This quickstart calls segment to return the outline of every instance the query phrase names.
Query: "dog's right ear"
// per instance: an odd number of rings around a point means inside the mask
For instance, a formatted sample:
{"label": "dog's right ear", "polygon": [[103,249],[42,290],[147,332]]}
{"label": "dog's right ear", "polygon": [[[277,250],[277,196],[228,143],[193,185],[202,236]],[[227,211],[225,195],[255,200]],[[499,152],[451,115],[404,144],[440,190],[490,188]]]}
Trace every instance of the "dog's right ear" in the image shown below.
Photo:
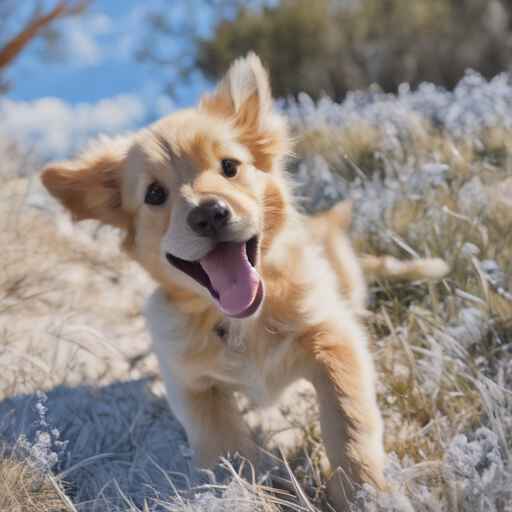
{"label": "dog's right ear", "polygon": [[121,193],[119,185],[120,171],[125,157],[131,145],[132,137],[119,137],[113,140],[103,135],[89,149],[74,160],[49,164],[42,171],[41,180],[52,196],[59,200],[72,214],[74,220],[95,219],[114,226],[123,228],[128,226],[130,216],[123,211]]}
{"label": "dog's right ear", "polygon": [[247,147],[253,155],[256,167],[264,171],[272,169],[274,163],[285,156],[290,154],[293,142],[286,118],[275,111],[269,83],[269,76],[261,61],[252,51],[246,57],[237,59],[233,63],[213,94],[206,94],[200,101],[199,108],[204,111],[230,119],[239,132],[239,142]]}

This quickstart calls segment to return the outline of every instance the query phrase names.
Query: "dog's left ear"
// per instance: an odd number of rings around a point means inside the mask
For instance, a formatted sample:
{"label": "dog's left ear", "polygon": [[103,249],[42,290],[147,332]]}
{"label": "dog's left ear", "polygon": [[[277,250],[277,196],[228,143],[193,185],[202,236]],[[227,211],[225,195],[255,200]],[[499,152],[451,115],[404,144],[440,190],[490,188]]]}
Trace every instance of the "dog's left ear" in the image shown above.
{"label": "dog's left ear", "polygon": [[256,167],[264,171],[270,171],[277,162],[291,152],[293,144],[286,119],[275,111],[269,84],[269,77],[261,61],[254,53],[250,52],[246,58],[239,58],[233,63],[213,94],[204,96],[200,103],[200,109],[218,115],[232,119],[240,134],[238,141],[248,147],[254,158]]}
{"label": "dog's left ear", "polygon": [[99,141],[95,142],[90,149],[71,161],[51,163],[44,168],[41,175],[41,181],[51,194],[63,204],[72,214],[73,220],[96,219],[111,225],[122,228],[127,227],[129,220],[129,215],[123,211],[121,193],[119,185],[120,169],[131,143],[131,137],[119,137],[113,140],[103,135]]}

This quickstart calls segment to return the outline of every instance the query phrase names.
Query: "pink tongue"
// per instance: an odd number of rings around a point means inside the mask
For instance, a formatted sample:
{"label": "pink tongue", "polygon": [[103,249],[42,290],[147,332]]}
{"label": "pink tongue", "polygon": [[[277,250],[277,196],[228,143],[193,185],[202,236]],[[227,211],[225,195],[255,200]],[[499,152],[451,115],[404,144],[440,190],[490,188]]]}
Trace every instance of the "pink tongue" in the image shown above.
{"label": "pink tongue", "polygon": [[237,243],[230,242],[219,244],[210,252],[200,259],[200,264],[208,275],[213,289],[217,292],[222,309],[227,316],[237,318],[249,316],[256,311],[263,297],[263,286],[260,277],[248,261],[245,243]]}

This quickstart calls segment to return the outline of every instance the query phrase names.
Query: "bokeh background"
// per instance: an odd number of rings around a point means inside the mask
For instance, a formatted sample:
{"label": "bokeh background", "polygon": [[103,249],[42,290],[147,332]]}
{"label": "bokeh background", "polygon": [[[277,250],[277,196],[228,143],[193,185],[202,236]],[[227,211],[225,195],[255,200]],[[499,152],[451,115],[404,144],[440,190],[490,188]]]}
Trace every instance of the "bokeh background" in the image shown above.
{"label": "bokeh background", "polygon": [[273,90],[277,98],[306,93],[316,100],[326,94],[336,101],[341,101],[349,90],[380,89],[385,92],[416,90],[422,82],[429,82],[452,91],[467,69],[473,69],[488,79],[512,67],[512,2],[507,0],[127,0],[0,0],[0,85],[0,135],[33,147],[44,158],[67,155],[84,145],[88,137],[100,131],[110,134],[138,128],[178,108],[192,105],[203,91],[210,88],[234,59],[252,49],[264,59],[270,71]]}

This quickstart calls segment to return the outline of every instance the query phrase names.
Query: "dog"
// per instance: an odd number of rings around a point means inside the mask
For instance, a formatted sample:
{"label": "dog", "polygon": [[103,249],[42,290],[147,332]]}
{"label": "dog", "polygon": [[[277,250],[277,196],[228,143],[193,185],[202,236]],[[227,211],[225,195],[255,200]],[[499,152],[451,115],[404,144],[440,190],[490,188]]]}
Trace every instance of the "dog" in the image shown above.
{"label": "dog", "polygon": [[[147,303],[145,314],[171,409],[185,429],[198,468],[213,468],[220,458],[239,454],[260,468],[263,454],[253,441],[233,394],[238,390],[260,407],[272,403],[286,387],[301,377],[311,381],[317,393],[323,441],[333,472],[327,489],[336,508],[344,511],[363,482],[385,490],[388,484],[381,470],[385,455],[382,442],[383,426],[374,388],[375,372],[368,346],[368,336],[360,316],[365,311],[366,291],[364,271],[346,236],[347,205],[343,203],[327,213],[306,219],[294,206],[291,182],[284,169],[294,143],[286,119],[274,109],[267,73],[259,58],[252,53],[235,61],[214,92],[203,96],[196,107],[173,113],[133,135],[111,139],[104,137],[73,161],[52,163],[42,171],[42,183],[73,215],[74,220],[96,219],[124,230],[123,249],[146,269],[159,286]],[[385,261],[376,257],[365,265],[370,272],[386,271]]]}

